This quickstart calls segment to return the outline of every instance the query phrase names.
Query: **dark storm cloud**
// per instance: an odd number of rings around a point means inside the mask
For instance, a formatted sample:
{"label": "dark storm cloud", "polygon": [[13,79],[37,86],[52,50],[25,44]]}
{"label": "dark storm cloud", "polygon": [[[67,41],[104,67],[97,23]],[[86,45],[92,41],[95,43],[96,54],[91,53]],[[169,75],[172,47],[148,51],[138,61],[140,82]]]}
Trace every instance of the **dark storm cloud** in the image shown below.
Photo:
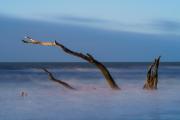
{"label": "dark storm cloud", "polygon": [[148,61],[152,60],[155,56],[162,55],[164,60],[173,61],[180,60],[180,57],[178,52],[180,47],[180,37],[172,35],[160,35],[146,34],[134,32],[116,31],[105,30],[98,28],[94,28],[83,26],[70,24],[42,22],[43,21],[34,21],[22,19],[17,19],[4,17],[0,16],[0,60],[5,62],[10,61],[26,61],[59,61],[79,61],[79,59],[71,56],[66,55],[52,47],[44,47],[40,46],[26,45],[21,42],[24,36],[29,35],[35,39],[48,41],[52,41],[56,40],[60,42],[70,48],[77,51],[84,53],[90,53],[95,56],[98,60],[103,61]]}

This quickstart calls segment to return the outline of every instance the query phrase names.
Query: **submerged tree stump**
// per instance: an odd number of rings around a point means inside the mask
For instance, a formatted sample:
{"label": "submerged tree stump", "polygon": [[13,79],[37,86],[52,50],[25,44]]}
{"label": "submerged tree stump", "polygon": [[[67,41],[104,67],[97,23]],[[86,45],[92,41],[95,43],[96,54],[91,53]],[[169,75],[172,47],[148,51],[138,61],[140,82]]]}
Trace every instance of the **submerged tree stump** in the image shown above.
{"label": "submerged tree stump", "polygon": [[155,59],[153,63],[149,66],[147,74],[147,79],[145,84],[143,88],[144,89],[150,90],[154,90],[157,89],[158,79],[158,70],[161,56],[160,56],[156,59]]}
{"label": "submerged tree stump", "polygon": [[57,42],[58,41],[50,42],[43,42],[36,40],[33,39],[29,37],[25,37],[25,40],[21,40],[25,43],[38,44],[38,45],[47,46],[55,46],[60,48],[65,52],[68,54],[75,56],[87,61],[88,62],[95,65],[101,72],[105,78],[110,87],[115,90],[119,90],[120,89],[118,85],[116,83],[108,70],[103,64],[104,63],[102,63],[97,60],[91,55],[87,53],[88,54],[84,54],[77,52],[73,51],[69,49],[63,45]]}

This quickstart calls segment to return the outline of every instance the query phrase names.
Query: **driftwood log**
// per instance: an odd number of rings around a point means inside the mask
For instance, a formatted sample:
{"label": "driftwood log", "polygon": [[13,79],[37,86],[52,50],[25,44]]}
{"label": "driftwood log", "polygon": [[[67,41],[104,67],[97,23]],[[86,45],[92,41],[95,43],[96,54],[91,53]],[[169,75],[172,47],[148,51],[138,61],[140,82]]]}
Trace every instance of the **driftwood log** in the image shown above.
{"label": "driftwood log", "polygon": [[29,37],[25,37],[25,40],[21,40],[25,43],[38,44],[38,45],[47,46],[55,46],[60,48],[65,52],[68,54],[75,56],[87,61],[88,62],[95,65],[101,72],[104,76],[107,82],[111,88],[115,90],[119,90],[120,89],[118,85],[116,83],[108,70],[103,64],[104,63],[102,63],[97,60],[91,55],[87,53],[88,54],[84,54],[77,52],[73,51],[69,49],[63,45],[57,42],[58,41],[50,42],[44,42],[37,40],[35,40]]}
{"label": "driftwood log", "polygon": [[56,79],[51,72],[50,73],[47,69],[43,68],[41,69],[48,74],[49,78],[49,79],[62,85],[66,88],[73,90],[74,90],[76,89],[72,87],[72,86],[65,82],[61,80]]}
{"label": "driftwood log", "polygon": [[155,59],[153,63],[149,66],[147,74],[147,79],[145,84],[143,88],[144,89],[150,90],[154,90],[157,89],[158,79],[158,70],[161,56],[160,58],[160,56],[156,59]]}

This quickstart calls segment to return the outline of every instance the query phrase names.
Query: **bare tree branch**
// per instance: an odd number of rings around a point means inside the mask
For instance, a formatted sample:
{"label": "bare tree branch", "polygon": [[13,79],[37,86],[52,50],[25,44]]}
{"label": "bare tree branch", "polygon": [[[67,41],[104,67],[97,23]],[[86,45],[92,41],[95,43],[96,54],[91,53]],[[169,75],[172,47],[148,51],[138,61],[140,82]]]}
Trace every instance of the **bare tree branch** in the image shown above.
{"label": "bare tree branch", "polygon": [[33,40],[33,39],[29,37],[25,37],[25,40],[21,40],[25,43],[37,44],[45,46],[56,46],[56,43],[54,42],[42,42],[37,40]]}
{"label": "bare tree branch", "polygon": [[101,73],[103,74],[106,79],[107,82],[112,89],[120,89],[112,77],[110,73],[106,67],[100,62],[95,59],[94,58],[93,56],[87,53],[86,55],[78,52],[73,51],[69,49],[63,45],[57,42],[58,41],[52,42],[43,42],[35,40],[31,39],[33,38],[27,37],[26,36],[26,40],[23,40],[24,43],[28,43],[41,45],[46,46],[55,46],[59,47],[65,52],[68,54],[78,57],[85,60],[90,63],[96,65],[97,68],[100,69]]}
{"label": "bare tree branch", "polygon": [[69,89],[74,90],[76,89],[74,88],[65,82],[61,81],[62,80],[57,80],[53,75],[53,74],[46,69],[44,68],[41,69],[44,71],[48,74],[50,80],[51,80],[60,84]]}

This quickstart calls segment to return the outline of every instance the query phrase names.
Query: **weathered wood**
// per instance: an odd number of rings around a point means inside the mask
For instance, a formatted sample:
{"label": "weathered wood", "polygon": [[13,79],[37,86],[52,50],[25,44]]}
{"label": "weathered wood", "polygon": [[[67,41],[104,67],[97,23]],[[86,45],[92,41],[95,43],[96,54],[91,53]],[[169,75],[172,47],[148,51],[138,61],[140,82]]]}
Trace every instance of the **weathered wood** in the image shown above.
{"label": "weathered wood", "polygon": [[69,89],[74,90],[76,89],[72,87],[72,86],[65,82],[61,80],[56,79],[51,72],[50,73],[47,69],[43,68],[41,69],[44,71],[48,74],[50,80],[51,80],[60,84]]}
{"label": "weathered wood", "polygon": [[118,85],[116,83],[108,70],[103,64],[104,63],[102,63],[97,60],[91,55],[87,53],[88,54],[84,54],[77,52],[73,51],[69,49],[63,45],[57,42],[58,41],[50,42],[42,42],[38,40],[35,40],[29,37],[26,37],[25,40],[23,40],[24,43],[28,43],[41,45],[46,46],[56,46],[60,48],[65,52],[68,54],[75,56],[87,61],[88,62],[95,65],[101,72],[105,78],[107,82],[112,89],[118,90],[120,89]]}
{"label": "weathered wood", "polygon": [[143,89],[152,90],[157,89],[158,79],[158,70],[161,56],[160,56],[156,59],[155,60],[150,66],[148,69],[147,75],[147,79],[145,84],[143,88]]}

